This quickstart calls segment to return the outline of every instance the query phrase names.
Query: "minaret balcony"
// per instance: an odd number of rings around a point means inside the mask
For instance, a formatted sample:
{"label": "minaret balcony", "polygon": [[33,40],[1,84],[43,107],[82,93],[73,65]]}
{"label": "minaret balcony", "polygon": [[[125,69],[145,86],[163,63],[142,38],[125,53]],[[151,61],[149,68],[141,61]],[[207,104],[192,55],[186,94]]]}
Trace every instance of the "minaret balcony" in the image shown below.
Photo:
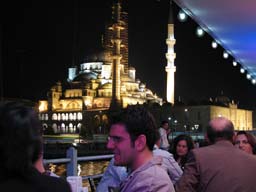
{"label": "minaret balcony", "polygon": [[121,59],[122,57],[122,55],[120,54],[114,54],[116,55],[112,55],[111,58],[114,59]]}
{"label": "minaret balcony", "polygon": [[176,57],[176,53],[166,53],[166,59],[172,61],[174,61]]}
{"label": "minaret balcony", "polygon": [[166,66],[165,69],[166,72],[169,73],[174,72],[172,73],[176,72],[176,66]]}
{"label": "minaret balcony", "polygon": [[176,40],[174,39],[166,39],[166,44],[169,46],[174,46],[176,42]]}

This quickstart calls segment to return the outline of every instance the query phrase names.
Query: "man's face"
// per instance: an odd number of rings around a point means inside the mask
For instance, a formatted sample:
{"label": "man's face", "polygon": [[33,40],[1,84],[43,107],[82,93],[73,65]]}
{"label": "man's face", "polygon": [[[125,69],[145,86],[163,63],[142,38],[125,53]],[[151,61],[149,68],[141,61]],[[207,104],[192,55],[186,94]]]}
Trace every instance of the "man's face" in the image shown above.
{"label": "man's face", "polygon": [[169,124],[168,123],[164,123],[163,126],[164,129],[168,129],[169,128]]}
{"label": "man's face", "polygon": [[118,166],[126,166],[131,167],[134,162],[134,160],[136,157],[136,151],[132,144],[129,133],[126,130],[123,124],[115,124],[111,126],[108,140],[107,147],[109,149],[113,151],[114,155],[114,164]]}

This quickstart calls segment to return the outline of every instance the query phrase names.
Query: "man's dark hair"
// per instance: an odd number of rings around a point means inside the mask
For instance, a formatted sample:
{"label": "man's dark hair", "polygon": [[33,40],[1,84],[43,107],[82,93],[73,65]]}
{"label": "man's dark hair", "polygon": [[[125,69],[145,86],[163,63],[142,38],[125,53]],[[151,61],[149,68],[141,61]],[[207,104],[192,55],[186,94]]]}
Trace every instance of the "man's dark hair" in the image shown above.
{"label": "man's dark hair", "polygon": [[161,127],[162,126],[167,123],[168,125],[169,123],[169,122],[165,120],[164,119],[161,123]]}
{"label": "man's dark hair", "polygon": [[234,127],[232,122],[228,120],[227,121],[225,124],[225,128],[224,126],[221,130],[217,130],[210,124],[208,125],[207,130],[207,134],[208,138],[211,143],[214,143],[219,140],[228,140],[232,142],[234,133]]}
{"label": "man's dark hair", "polygon": [[150,150],[153,150],[153,147],[156,141],[156,136],[155,134],[157,130],[157,127],[153,115],[142,106],[140,105],[131,105],[124,109],[118,114],[111,118],[111,124],[123,124],[125,127],[131,138],[132,143],[141,135],[145,135],[146,137],[147,145]]}
{"label": "man's dark hair", "polygon": [[0,103],[0,168],[0,180],[7,179],[13,177],[25,178],[29,176],[33,167],[33,163],[37,160],[42,149],[41,124],[36,113],[31,107],[27,107],[21,103],[15,102],[7,102],[5,101]]}

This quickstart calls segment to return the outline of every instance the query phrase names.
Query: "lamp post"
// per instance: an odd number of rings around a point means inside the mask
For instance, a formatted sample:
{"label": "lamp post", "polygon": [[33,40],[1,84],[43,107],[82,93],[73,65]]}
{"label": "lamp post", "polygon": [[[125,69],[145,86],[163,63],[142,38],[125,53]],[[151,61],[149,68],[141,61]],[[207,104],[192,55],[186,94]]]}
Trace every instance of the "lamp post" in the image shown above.
{"label": "lamp post", "polygon": [[175,118],[174,123],[174,132],[176,132],[176,126],[178,122]]}
{"label": "lamp post", "polygon": [[186,131],[188,123],[188,110],[186,107],[184,110],[184,134],[186,134]]}
{"label": "lamp post", "polygon": [[169,124],[171,131],[171,138],[173,142],[173,135],[172,124],[171,120],[173,119],[170,117],[168,117]]}
{"label": "lamp post", "polygon": [[194,125],[196,134],[196,141],[198,138],[198,133],[199,125],[197,124]]}
{"label": "lamp post", "polygon": [[186,131],[187,125],[184,125],[184,134],[186,134]]}

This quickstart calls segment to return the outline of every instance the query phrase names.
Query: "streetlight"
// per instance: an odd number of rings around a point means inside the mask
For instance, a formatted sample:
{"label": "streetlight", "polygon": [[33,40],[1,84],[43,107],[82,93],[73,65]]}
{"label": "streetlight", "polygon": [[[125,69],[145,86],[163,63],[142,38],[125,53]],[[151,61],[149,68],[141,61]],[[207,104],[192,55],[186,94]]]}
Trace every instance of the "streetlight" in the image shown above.
{"label": "streetlight", "polygon": [[187,125],[184,125],[184,134],[186,134],[186,129]]}
{"label": "streetlight", "polygon": [[198,138],[198,132],[197,132],[199,128],[199,125],[197,124],[194,125],[196,134],[196,141]]}
{"label": "streetlight", "polygon": [[173,142],[173,135],[172,124],[171,119],[173,118],[169,117],[168,118],[169,124],[171,131],[171,136]]}
{"label": "streetlight", "polygon": [[[176,126],[178,122],[175,118],[174,123],[174,132],[176,132]],[[176,135],[176,134],[175,133],[175,135]]]}
{"label": "streetlight", "polygon": [[184,110],[184,134],[186,134],[186,130],[188,123],[188,110],[186,107]]}

